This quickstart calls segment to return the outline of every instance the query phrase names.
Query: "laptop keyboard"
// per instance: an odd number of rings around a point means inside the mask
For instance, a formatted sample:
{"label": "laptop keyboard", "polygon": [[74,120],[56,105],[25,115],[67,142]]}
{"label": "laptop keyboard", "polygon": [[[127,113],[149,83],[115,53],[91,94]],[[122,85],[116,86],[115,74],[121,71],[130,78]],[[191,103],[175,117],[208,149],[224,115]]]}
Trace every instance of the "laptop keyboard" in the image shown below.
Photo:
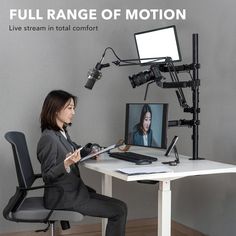
{"label": "laptop keyboard", "polygon": [[132,152],[111,152],[109,155],[112,157],[126,161],[133,162],[135,163],[141,160],[151,161],[151,162],[159,160],[157,158],[148,156],[146,155],[136,153]]}

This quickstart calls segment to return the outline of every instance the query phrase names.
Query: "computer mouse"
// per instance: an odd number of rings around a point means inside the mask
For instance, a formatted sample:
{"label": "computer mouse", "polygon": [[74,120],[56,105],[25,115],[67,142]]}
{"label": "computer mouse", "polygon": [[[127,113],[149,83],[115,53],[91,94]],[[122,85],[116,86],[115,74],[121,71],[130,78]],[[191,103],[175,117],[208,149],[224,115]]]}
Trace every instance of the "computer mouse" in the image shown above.
{"label": "computer mouse", "polygon": [[138,165],[145,165],[152,164],[152,161],[150,160],[139,160],[135,162],[137,166]]}

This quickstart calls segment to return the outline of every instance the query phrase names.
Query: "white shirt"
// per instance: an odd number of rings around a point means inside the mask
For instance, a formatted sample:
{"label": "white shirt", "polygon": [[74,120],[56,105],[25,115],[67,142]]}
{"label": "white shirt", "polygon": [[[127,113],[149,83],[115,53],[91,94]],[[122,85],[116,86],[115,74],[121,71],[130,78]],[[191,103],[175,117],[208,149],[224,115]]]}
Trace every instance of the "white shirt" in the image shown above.
{"label": "white shirt", "polygon": [[[64,131],[60,130],[61,134],[67,139],[67,138],[66,134],[64,130],[62,130]],[[70,173],[71,169],[69,165],[66,169],[65,167],[67,173]]]}
{"label": "white shirt", "polygon": [[148,146],[148,135],[146,134],[147,135],[143,135],[143,140],[144,146]]}

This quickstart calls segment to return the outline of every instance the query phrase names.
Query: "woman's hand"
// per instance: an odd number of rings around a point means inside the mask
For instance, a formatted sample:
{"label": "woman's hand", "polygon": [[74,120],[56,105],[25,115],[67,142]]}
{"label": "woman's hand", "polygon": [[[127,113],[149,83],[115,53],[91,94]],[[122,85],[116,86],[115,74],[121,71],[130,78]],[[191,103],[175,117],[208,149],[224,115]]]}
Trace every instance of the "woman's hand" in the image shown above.
{"label": "woman's hand", "polygon": [[68,153],[65,160],[64,161],[64,165],[66,170],[71,165],[78,162],[81,158],[80,154],[80,150],[83,148],[79,148],[81,149],[76,150],[72,153]]}
{"label": "woman's hand", "polygon": [[[95,154],[101,150],[101,148],[97,146],[94,146],[92,149],[91,154]],[[100,154],[97,155],[93,157],[92,158],[92,159],[97,160],[100,156]]]}

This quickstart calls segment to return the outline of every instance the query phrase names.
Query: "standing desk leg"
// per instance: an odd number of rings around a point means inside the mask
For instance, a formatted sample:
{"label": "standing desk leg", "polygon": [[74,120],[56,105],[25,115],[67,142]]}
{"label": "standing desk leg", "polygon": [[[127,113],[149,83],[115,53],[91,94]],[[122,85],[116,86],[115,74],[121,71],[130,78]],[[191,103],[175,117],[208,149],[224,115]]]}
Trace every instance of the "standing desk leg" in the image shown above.
{"label": "standing desk leg", "polygon": [[170,181],[161,181],[159,182],[158,199],[158,236],[171,236],[171,198]]}
{"label": "standing desk leg", "polygon": [[[108,196],[112,197],[112,176],[107,175],[103,174],[102,177],[102,194]],[[102,219],[102,236],[105,236],[105,232],[107,223],[107,219]]]}

